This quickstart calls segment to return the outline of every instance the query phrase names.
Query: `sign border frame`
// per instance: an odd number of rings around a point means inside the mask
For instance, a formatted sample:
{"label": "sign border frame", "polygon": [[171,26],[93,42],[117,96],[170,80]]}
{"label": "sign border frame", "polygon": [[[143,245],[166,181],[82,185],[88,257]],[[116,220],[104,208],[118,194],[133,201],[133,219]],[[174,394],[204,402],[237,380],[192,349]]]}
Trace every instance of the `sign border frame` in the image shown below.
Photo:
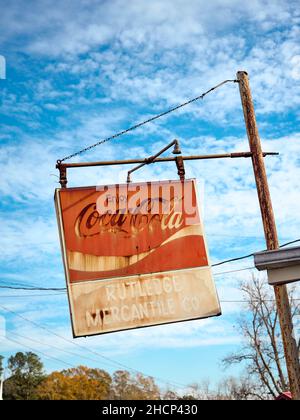
{"label": "sign border frame", "polygon": [[[101,332],[80,335],[75,333],[75,321],[73,316],[74,308],[71,296],[72,291],[72,287],[70,282],[68,261],[67,257],[63,223],[62,212],[60,197],[60,192],[66,190],[63,188],[56,188],[55,191],[54,197],[59,233],[65,276],[69,306],[69,311],[71,320],[73,339],[109,334],[119,332],[153,327],[161,325],[165,325],[211,318],[222,316],[222,310],[215,282],[213,276],[211,276],[218,304],[219,310],[217,314],[200,317],[163,322],[158,323],[158,324],[144,325]],[[193,182],[195,190],[197,208],[199,215],[200,223],[203,234],[203,238],[207,257],[208,265],[201,267],[192,267],[183,269],[171,270],[143,274],[141,275],[166,273],[170,272],[195,270],[204,269],[211,269],[210,258],[206,238],[202,216],[202,212],[199,203],[199,195],[195,178],[187,179]],[[84,186],[82,187],[78,187],[66,188],[69,189],[82,189],[97,188],[97,186]],[[121,276],[112,277],[111,279],[135,277],[139,274],[127,276]],[[92,280],[86,280],[86,282],[104,281],[109,279],[94,279]],[[157,182],[170,182],[170,180],[164,180],[162,181],[154,181]],[[143,183],[148,183],[152,181],[143,181]],[[109,184],[112,185],[120,185],[118,184]],[[176,180],[176,182],[182,182],[177,180]]]}

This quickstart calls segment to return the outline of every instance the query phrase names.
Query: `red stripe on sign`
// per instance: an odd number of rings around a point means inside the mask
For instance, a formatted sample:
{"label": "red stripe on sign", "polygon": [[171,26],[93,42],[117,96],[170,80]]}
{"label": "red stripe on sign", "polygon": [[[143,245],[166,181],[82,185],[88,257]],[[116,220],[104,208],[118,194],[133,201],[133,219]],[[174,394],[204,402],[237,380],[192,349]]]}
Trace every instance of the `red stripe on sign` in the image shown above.
{"label": "red stripe on sign", "polygon": [[[194,235],[176,239],[156,249],[149,255],[140,261],[136,263],[120,269],[104,271],[88,271],[70,270],[70,281],[71,283],[115,277],[119,277],[138,274],[150,273],[173,270],[206,266],[208,265],[208,261],[203,236],[198,236]],[[190,252],[186,252],[188,248]]]}

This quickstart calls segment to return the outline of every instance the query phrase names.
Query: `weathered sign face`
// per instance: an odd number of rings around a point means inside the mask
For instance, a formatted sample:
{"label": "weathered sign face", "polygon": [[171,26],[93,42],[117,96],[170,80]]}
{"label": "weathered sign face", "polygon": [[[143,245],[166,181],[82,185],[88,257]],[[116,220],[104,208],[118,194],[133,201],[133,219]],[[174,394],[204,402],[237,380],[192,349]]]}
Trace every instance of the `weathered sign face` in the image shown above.
{"label": "weathered sign face", "polygon": [[56,190],[55,199],[66,274],[74,336],[78,337],[121,330],[212,316],[220,314],[220,307],[210,270],[202,226],[197,205],[195,184],[194,180],[153,182],[148,183],[60,189]]}

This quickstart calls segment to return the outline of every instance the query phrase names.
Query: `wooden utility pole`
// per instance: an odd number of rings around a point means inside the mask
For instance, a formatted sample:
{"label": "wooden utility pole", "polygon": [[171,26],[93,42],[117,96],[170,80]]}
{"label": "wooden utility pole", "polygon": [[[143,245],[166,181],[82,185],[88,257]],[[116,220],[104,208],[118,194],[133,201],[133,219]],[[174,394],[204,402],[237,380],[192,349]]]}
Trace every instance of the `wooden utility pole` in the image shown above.
{"label": "wooden utility pole", "polygon": [[[279,248],[279,244],[275,220],[268,183],[264,162],[261,143],[258,131],[252,97],[249,83],[248,74],[244,71],[239,71],[237,74],[246,127],[250,148],[259,201],[267,246],[267,250],[274,250]],[[282,336],[291,394],[295,400],[300,400],[300,371],[299,358],[296,341],[294,337],[292,318],[288,294],[286,285],[274,286],[276,301]]]}

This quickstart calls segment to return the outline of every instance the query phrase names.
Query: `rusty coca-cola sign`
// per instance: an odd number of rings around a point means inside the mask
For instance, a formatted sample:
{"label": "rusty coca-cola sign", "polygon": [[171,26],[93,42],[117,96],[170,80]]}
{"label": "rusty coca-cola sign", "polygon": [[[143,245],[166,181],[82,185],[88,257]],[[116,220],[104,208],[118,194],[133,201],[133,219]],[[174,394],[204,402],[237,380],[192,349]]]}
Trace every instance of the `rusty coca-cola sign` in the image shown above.
{"label": "rusty coca-cola sign", "polygon": [[[210,271],[203,230],[197,205],[195,180],[151,182],[137,184],[115,185],[61,189],[56,190],[55,198],[63,252],[72,315],[74,336],[88,335],[142,326],[152,325],[179,320],[198,318],[220,314],[219,304]],[[133,318],[124,313],[132,311],[132,305],[143,305],[144,309],[139,306]],[[203,303],[204,295],[203,287],[207,287],[210,298],[209,302]],[[187,295],[191,294],[189,307],[195,309],[191,312],[187,311],[189,299]],[[211,311],[207,306],[211,302]]]}

